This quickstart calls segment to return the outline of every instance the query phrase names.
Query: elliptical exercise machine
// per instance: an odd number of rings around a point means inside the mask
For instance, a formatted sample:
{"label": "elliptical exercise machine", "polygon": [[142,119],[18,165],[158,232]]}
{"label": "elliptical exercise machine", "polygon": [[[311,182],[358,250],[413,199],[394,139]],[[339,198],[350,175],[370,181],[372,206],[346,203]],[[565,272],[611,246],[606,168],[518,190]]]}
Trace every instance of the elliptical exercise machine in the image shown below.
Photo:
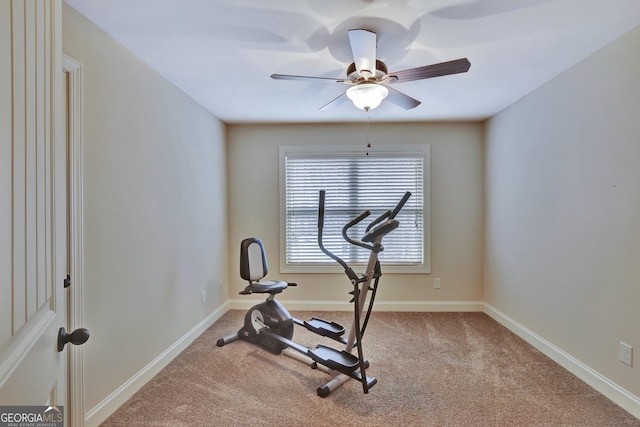
{"label": "elliptical exercise machine", "polygon": [[[274,297],[289,286],[298,286],[294,283],[261,280],[267,275],[268,267],[263,244],[259,239],[249,238],[241,241],[240,276],[250,283],[240,294],[267,293],[267,299],[249,309],[245,316],[243,327],[235,334],[221,338],[217,342],[218,348],[240,339],[256,344],[274,354],[283,353],[288,356],[331,375],[332,379],[317,389],[317,395],[324,398],[351,378],[361,382],[365,395],[378,381],[365,375],[370,363],[364,358],[362,339],[372,310],[379,281],[382,274],[378,255],[383,249],[382,238],[398,227],[399,223],[395,218],[411,195],[408,191],[392,211],[387,211],[368,225],[362,240],[354,240],[348,236],[349,229],[362,221],[371,214],[366,210],[343,227],[342,236],[348,243],[370,250],[370,255],[365,272],[361,277],[343,260],[328,250],[323,243],[325,191],[321,190],[319,194],[318,223],[318,245],[323,252],[342,266],[353,287],[351,292],[354,309],[353,323],[347,339],[342,336],[346,333],[344,327],[336,323],[317,318],[305,321],[294,318]],[[344,351],[320,344],[312,349],[293,342],[294,325],[301,326],[314,333],[334,340],[344,345]],[[365,317],[362,321],[368,290],[372,291]],[[352,353],[355,347],[357,355]]]}

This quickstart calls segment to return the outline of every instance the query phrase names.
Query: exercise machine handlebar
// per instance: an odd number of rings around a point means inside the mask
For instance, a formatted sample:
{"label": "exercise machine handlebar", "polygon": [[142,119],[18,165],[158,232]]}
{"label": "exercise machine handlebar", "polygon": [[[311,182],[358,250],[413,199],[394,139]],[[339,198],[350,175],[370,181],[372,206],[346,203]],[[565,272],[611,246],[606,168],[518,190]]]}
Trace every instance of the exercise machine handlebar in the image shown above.
{"label": "exercise machine handlebar", "polygon": [[358,281],[358,276],[348,264],[343,260],[336,255],[331,252],[324,246],[323,241],[324,214],[325,204],[325,190],[320,190],[319,194],[318,215],[318,245],[322,252],[340,264],[344,268],[346,275],[352,280]]}
{"label": "exercise machine handlebar", "polygon": [[318,228],[320,231],[323,227],[324,221],[324,217],[325,195],[325,190],[320,190],[319,194],[318,223]]}
{"label": "exercise machine handlebar", "polygon": [[[320,190],[319,195],[318,222],[318,243],[321,251],[339,263],[346,270],[348,275],[352,276],[348,273],[353,270],[341,259],[326,248],[322,241],[322,232],[324,224],[325,197],[326,193],[325,190]],[[372,221],[366,228],[365,232],[367,233],[375,226],[385,220],[393,220],[404,206],[411,196],[411,192],[407,191],[392,211],[388,210],[380,216]],[[376,250],[376,248],[361,241],[350,238],[347,233],[350,228],[359,223],[369,216],[372,213],[367,209],[343,227],[342,232],[343,238],[348,242],[354,245],[362,247],[369,250]]]}
{"label": "exercise machine handlebar", "polygon": [[411,197],[411,193],[407,191],[403,197],[394,209],[394,211],[389,210],[384,213],[369,224],[364,232],[369,232],[371,228],[388,218],[390,219],[394,219],[402,208],[408,199]]}
{"label": "exercise machine handlebar", "polygon": [[[345,262],[336,255],[327,249],[322,242],[322,230],[324,227],[324,222],[325,190],[320,190],[318,205],[318,245],[322,251],[332,259],[336,261],[346,269],[350,269],[346,262]],[[385,220],[389,221],[394,219],[407,202],[411,196],[411,192],[407,191],[392,211],[387,211],[371,222],[366,228],[365,233],[367,233],[375,226]],[[346,224],[342,229],[342,236],[345,240],[353,245],[359,246],[369,250],[376,250],[373,246],[367,244],[359,240],[352,239],[347,235],[347,231],[352,227],[371,215],[371,211],[366,210]]]}
{"label": "exercise machine handlebar", "polygon": [[389,218],[390,219],[394,219],[400,211],[404,206],[407,201],[411,196],[411,192],[407,191],[402,198],[398,203],[391,214]]}
{"label": "exercise machine handlebar", "polygon": [[349,229],[363,220],[370,215],[370,211],[366,210],[357,217],[344,226],[342,230],[342,235],[345,241],[351,244],[362,247],[369,250],[375,250],[375,248],[360,241],[350,238],[347,233]]}
{"label": "exercise machine handlebar", "polygon": [[366,210],[359,215],[343,227],[343,230],[347,230],[360,222],[370,215],[372,213],[368,210]]}
{"label": "exercise machine handlebar", "polygon": [[369,232],[372,227],[373,229],[373,227],[387,218],[392,214],[391,210],[388,210],[369,224],[366,228],[365,232]]}

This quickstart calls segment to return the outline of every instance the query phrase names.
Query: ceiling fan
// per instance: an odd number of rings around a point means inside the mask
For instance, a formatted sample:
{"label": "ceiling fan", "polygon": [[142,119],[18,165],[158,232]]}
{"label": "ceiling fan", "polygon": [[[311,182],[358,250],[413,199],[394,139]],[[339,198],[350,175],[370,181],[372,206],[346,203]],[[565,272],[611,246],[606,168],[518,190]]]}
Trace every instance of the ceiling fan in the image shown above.
{"label": "ceiling fan", "polygon": [[391,102],[407,110],[419,106],[421,102],[388,86],[389,84],[406,82],[466,72],[470,69],[470,61],[465,58],[394,72],[388,72],[385,64],[376,58],[377,36],[375,32],[363,29],[353,29],[348,31],[349,39],[354,60],[347,68],[347,77],[343,79],[335,78],[317,77],[277,74],[272,74],[270,78],[286,80],[303,80],[316,82],[339,83],[350,85],[346,92],[321,107],[320,110],[327,110],[343,103],[347,99],[351,99],[356,107],[368,111],[377,107],[386,98]]}

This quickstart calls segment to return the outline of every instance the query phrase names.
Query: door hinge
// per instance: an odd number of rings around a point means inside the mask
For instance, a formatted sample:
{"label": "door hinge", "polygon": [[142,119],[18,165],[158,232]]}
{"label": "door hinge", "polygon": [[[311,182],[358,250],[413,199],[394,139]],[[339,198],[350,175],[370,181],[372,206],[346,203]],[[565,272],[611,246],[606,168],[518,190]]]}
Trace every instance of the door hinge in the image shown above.
{"label": "door hinge", "polygon": [[63,282],[63,284],[64,288],[68,288],[71,284],[71,279],[70,275],[67,275]]}

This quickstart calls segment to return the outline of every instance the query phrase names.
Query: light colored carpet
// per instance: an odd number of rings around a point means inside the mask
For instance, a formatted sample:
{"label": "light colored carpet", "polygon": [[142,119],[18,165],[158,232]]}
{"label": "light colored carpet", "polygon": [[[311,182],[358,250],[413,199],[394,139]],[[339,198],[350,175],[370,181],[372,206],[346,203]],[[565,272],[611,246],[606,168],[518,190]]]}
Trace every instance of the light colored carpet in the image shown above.
{"label": "light colored carpet", "polygon": [[[365,356],[371,362],[367,375],[377,377],[378,384],[365,395],[360,384],[352,380],[326,398],[316,396],[316,388],[328,380],[328,375],[282,355],[275,355],[241,340],[220,348],[216,346],[217,339],[237,331],[242,324],[244,312],[234,310],[227,313],[109,418],[102,426],[454,426],[640,426],[640,421],[616,405],[483,313],[373,313],[364,341]],[[292,312],[300,320],[315,316],[342,323],[348,330],[351,313]],[[294,340],[309,347],[318,343],[318,337],[299,327],[294,334]]]}

